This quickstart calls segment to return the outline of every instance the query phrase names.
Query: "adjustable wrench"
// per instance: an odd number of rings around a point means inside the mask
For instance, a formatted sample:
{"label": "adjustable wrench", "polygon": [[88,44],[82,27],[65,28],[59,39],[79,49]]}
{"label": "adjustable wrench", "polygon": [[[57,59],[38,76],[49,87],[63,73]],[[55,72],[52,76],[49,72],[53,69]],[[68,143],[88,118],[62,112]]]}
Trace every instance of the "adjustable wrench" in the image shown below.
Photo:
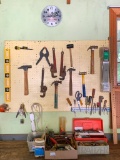
{"label": "adjustable wrench", "polygon": [[47,88],[44,84],[44,68],[42,68],[42,73],[41,84],[41,88],[40,92],[44,93],[42,94],[44,95],[40,95],[40,97],[45,97],[45,96],[47,89]]}
{"label": "adjustable wrench", "polygon": [[62,50],[61,54],[61,58],[60,71],[60,77],[62,77],[58,79],[63,80],[64,80],[66,75],[66,66],[63,67],[63,58],[64,52]]}
{"label": "adjustable wrench", "polygon": [[57,73],[56,60],[55,52],[55,48],[52,48],[53,54],[53,64],[51,64],[51,69],[50,67],[51,75],[54,79],[55,78],[58,77],[53,74],[56,73]]}

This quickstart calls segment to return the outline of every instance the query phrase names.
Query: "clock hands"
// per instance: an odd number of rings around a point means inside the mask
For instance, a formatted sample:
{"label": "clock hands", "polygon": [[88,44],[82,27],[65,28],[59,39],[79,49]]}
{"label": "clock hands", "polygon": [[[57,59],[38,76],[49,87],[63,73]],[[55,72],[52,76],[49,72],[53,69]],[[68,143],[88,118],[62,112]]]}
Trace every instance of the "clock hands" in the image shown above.
{"label": "clock hands", "polygon": [[53,13],[53,12],[47,16],[45,17],[58,17],[56,16],[62,17],[56,12]]}

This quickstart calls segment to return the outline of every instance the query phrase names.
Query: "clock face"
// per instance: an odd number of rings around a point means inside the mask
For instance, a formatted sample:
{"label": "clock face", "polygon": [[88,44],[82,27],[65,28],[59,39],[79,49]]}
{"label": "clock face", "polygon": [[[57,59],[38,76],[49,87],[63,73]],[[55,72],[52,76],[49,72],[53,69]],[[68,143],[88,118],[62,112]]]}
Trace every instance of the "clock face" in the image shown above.
{"label": "clock face", "polygon": [[44,8],[41,15],[41,18],[44,24],[48,25],[46,26],[52,26],[50,27],[58,25],[61,21],[62,15],[62,14],[59,8],[55,6],[48,6]]}

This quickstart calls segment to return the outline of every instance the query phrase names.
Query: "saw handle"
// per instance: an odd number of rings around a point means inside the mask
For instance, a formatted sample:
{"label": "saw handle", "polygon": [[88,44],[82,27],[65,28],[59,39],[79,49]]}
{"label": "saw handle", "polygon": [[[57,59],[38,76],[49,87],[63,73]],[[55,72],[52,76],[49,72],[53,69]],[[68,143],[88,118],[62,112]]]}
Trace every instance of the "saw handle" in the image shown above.
{"label": "saw handle", "polygon": [[28,95],[29,94],[28,83],[28,71],[24,71],[24,95]]}

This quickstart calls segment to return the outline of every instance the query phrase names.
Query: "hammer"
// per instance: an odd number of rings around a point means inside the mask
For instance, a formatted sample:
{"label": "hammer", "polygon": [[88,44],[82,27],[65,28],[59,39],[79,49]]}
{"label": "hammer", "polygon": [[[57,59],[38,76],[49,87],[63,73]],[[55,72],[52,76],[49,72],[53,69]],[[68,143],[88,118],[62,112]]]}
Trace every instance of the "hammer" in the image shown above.
{"label": "hammer", "polygon": [[29,94],[28,83],[28,68],[32,68],[32,65],[24,65],[18,68],[19,69],[23,69],[24,71],[24,95],[28,95]]}
{"label": "hammer", "polygon": [[66,71],[69,71],[70,78],[69,81],[69,95],[72,96],[72,71],[76,71],[75,70],[74,68],[70,68]]}
{"label": "hammer", "polygon": [[62,81],[57,81],[57,80],[53,82],[52,82],[51,86],[52,85],[54,84],[55,85],[55,89],[54,100],[54,108],[57,109],[58,107],[58,84],[60,83],[61,85]]}
{"label": "hammer", "polygon": [[86,93],[85,80],[85,75],[88,73],[86,72],[79,72],[79,75],[82,75],[82,91],[83,97],[86,97]]}
{"label": "hammer", "polygon": [[99,46],[90,46],[87,50],[91,49],[91,63],[90,70],[90,74],[94,74],[94,50],[99,48],[97,47]]}
{"label": "hammer", "polygon": [[74,67],[73,66],[72,53],[71,48],[74,48],[74,45],[72,44],[68,44],[67,47],[69,49],[70,53],[70,67]]}

